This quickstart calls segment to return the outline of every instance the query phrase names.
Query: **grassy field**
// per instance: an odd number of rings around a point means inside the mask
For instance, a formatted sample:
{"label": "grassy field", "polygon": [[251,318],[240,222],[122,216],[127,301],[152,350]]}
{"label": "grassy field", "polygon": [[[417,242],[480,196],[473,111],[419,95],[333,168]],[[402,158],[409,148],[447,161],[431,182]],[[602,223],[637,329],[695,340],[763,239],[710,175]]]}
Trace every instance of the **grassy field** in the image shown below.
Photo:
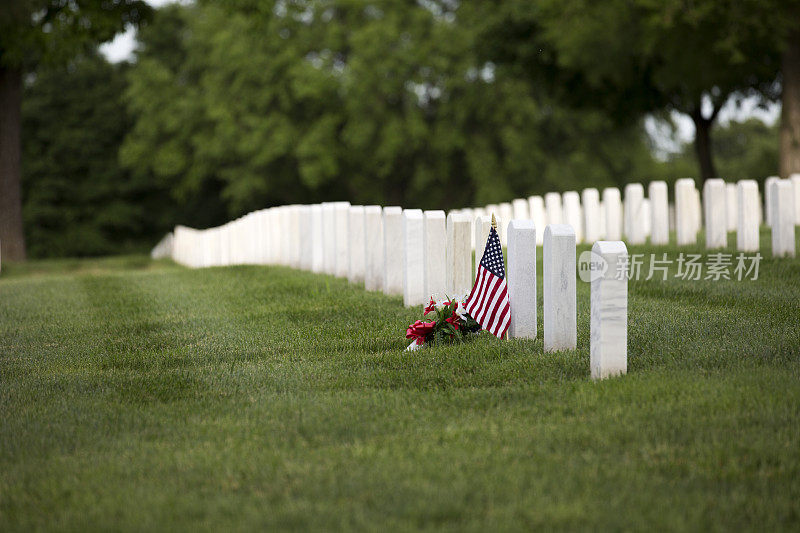
{"label": "grassy field", "polygon": [[[421,313],[403,308],[401,300],[363,291],[340,279],[281,268],[252,266],[190,270],[141,257],[37,262],[2,266],[0,290],[0,530],[72,530],[433,529],[482,531],[536,528],[626,530],[797,530],[800,526],[800,261],[762,259],[758,281],[639,281],[629,283],[629,375],[597,383],[589,381],[589,285],[578,281],[578,351],[543,355],[541,339],[534,341],[500,341],[482,336],[467,344],[405,353],[404,328]],[[658,249],[676,259],[677,249]],[[766,237],[761,252],[770,256]]]}

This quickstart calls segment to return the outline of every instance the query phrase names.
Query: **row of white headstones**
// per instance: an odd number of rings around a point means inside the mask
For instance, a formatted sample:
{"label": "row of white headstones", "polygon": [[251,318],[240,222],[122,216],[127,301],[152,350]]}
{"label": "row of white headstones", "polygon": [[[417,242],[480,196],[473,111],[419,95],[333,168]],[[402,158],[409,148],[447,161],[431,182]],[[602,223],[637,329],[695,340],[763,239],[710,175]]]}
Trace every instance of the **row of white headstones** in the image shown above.
{"label": "row of white headstones", "polygon": [[[578,192],[554,193],[482,208],[462,209],[449,212],[374,206],[354,206],[347,202],[280,206],[254,212],[214,229],[199,230],[178,226],[153,251],[154,257],[169,256],[190,268],[239,264],[276,264],[343,277],[368,289],[403,296],[404,305],[415,306],[448,296],[461,296],[469,293],[491,222],[491,214],[496,214],[500,239],[507,248],[507,277],[511,306],[510,338],[536,338],[537,332],[536,246],[543,245],[543,341],[545,351],[575,349],[577,336],[576,289],[576,243],[593,242],[594,257],[607,265],[602,274],[591,279],[591,370],[595,379],[627,372],[627,278],[618,275],[619,263],[628,254],[622,236],[631,244],[644,243],[649,236],[652,244],[668,244],[672,225],[679,245],[695,244],[703,220],[708,248],[727,247],[728,231],[736,231],[736,246],[741,251],[756,251],[759,247],[759,225],[762,217],[760,197],[756,181],[743,180],[734,185],[720,180],[705,181],[702,199],[691,178],[676,181],[674,209],[668,204],[666,182],[650,182],[646,199],[641,183],[625,186],[624,206],[619,189],[606,187],[601,194],[593,188]],[[800,223],[800,175],[788,180],[769,178],[766,182],[766,220],[772,228],[773,255],[794,255],[794,226]]]}

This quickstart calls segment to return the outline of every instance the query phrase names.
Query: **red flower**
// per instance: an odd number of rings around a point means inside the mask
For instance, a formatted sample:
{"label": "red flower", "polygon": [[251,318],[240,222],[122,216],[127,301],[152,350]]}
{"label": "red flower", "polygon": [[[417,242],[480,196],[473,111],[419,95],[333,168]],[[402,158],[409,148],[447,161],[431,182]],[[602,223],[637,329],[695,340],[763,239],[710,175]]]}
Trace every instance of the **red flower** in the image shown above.
{"label": "red flower", "polygon": [[450,317],[445,321],[453,325],[456,330],[458,330],[460,325],[459,324],[460,319],[458,315],[454,311],[451,317]]}
{"label": "red flower", "polygon": [[435,303],[433,299],[431,299],[430,302],[424,311],[424,316],[431,312],[435,310]]}
{"label": "red flower", "polygon": [[408,327],[406,337],[410,339],[416,339],[417,344],[423,344],[427,335],[431,333],[435,326],[435,322],[425,322],[418,320],[416,322]]}

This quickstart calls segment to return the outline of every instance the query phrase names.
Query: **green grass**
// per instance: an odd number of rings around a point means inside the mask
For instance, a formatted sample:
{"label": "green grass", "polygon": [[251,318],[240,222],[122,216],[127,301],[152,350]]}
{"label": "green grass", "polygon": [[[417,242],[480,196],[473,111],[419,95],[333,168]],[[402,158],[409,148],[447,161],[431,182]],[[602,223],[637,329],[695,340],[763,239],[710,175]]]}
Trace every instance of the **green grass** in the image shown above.
{"label": "green grass", "polygon": [[[543,355],[541,337],[534,341],[499,341],[483,336],[463,345],[405,353],[404,329],[420,312],[403,308],[401,300],[363,291],[339,279],[280,268],[249,266],[191,270],[141,257],[4,264],[0,284],[0,530],[89,530],[436,529],[477,531],[519,529],[797,530],[800,526],[800,261],[763,259],[758,281],[638,281],[629,284],[629,375],[597,383],[589,380],[589,286],[578,281],[578,351]],[[766,239],[761,253],[770,256]]]}

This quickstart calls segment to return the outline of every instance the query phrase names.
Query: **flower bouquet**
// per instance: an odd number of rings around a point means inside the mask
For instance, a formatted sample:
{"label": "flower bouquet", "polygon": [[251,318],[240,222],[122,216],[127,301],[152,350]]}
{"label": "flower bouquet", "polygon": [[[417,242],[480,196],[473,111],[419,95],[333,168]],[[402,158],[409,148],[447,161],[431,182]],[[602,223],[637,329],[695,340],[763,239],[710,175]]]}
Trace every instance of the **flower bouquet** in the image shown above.
{"label": "flower bouquet", "polygon": [[407,328],[406,337],[413,340],[405,351],[413,351],[422,347],[426,344],[437,344],[457,341],[462,342],[464,336],[481,331],[481,326],[464,310],[463,299],[449,298],[436,303],[432,298],[424,311],[424,317],[435,312],[435,319],[417,320]]}

